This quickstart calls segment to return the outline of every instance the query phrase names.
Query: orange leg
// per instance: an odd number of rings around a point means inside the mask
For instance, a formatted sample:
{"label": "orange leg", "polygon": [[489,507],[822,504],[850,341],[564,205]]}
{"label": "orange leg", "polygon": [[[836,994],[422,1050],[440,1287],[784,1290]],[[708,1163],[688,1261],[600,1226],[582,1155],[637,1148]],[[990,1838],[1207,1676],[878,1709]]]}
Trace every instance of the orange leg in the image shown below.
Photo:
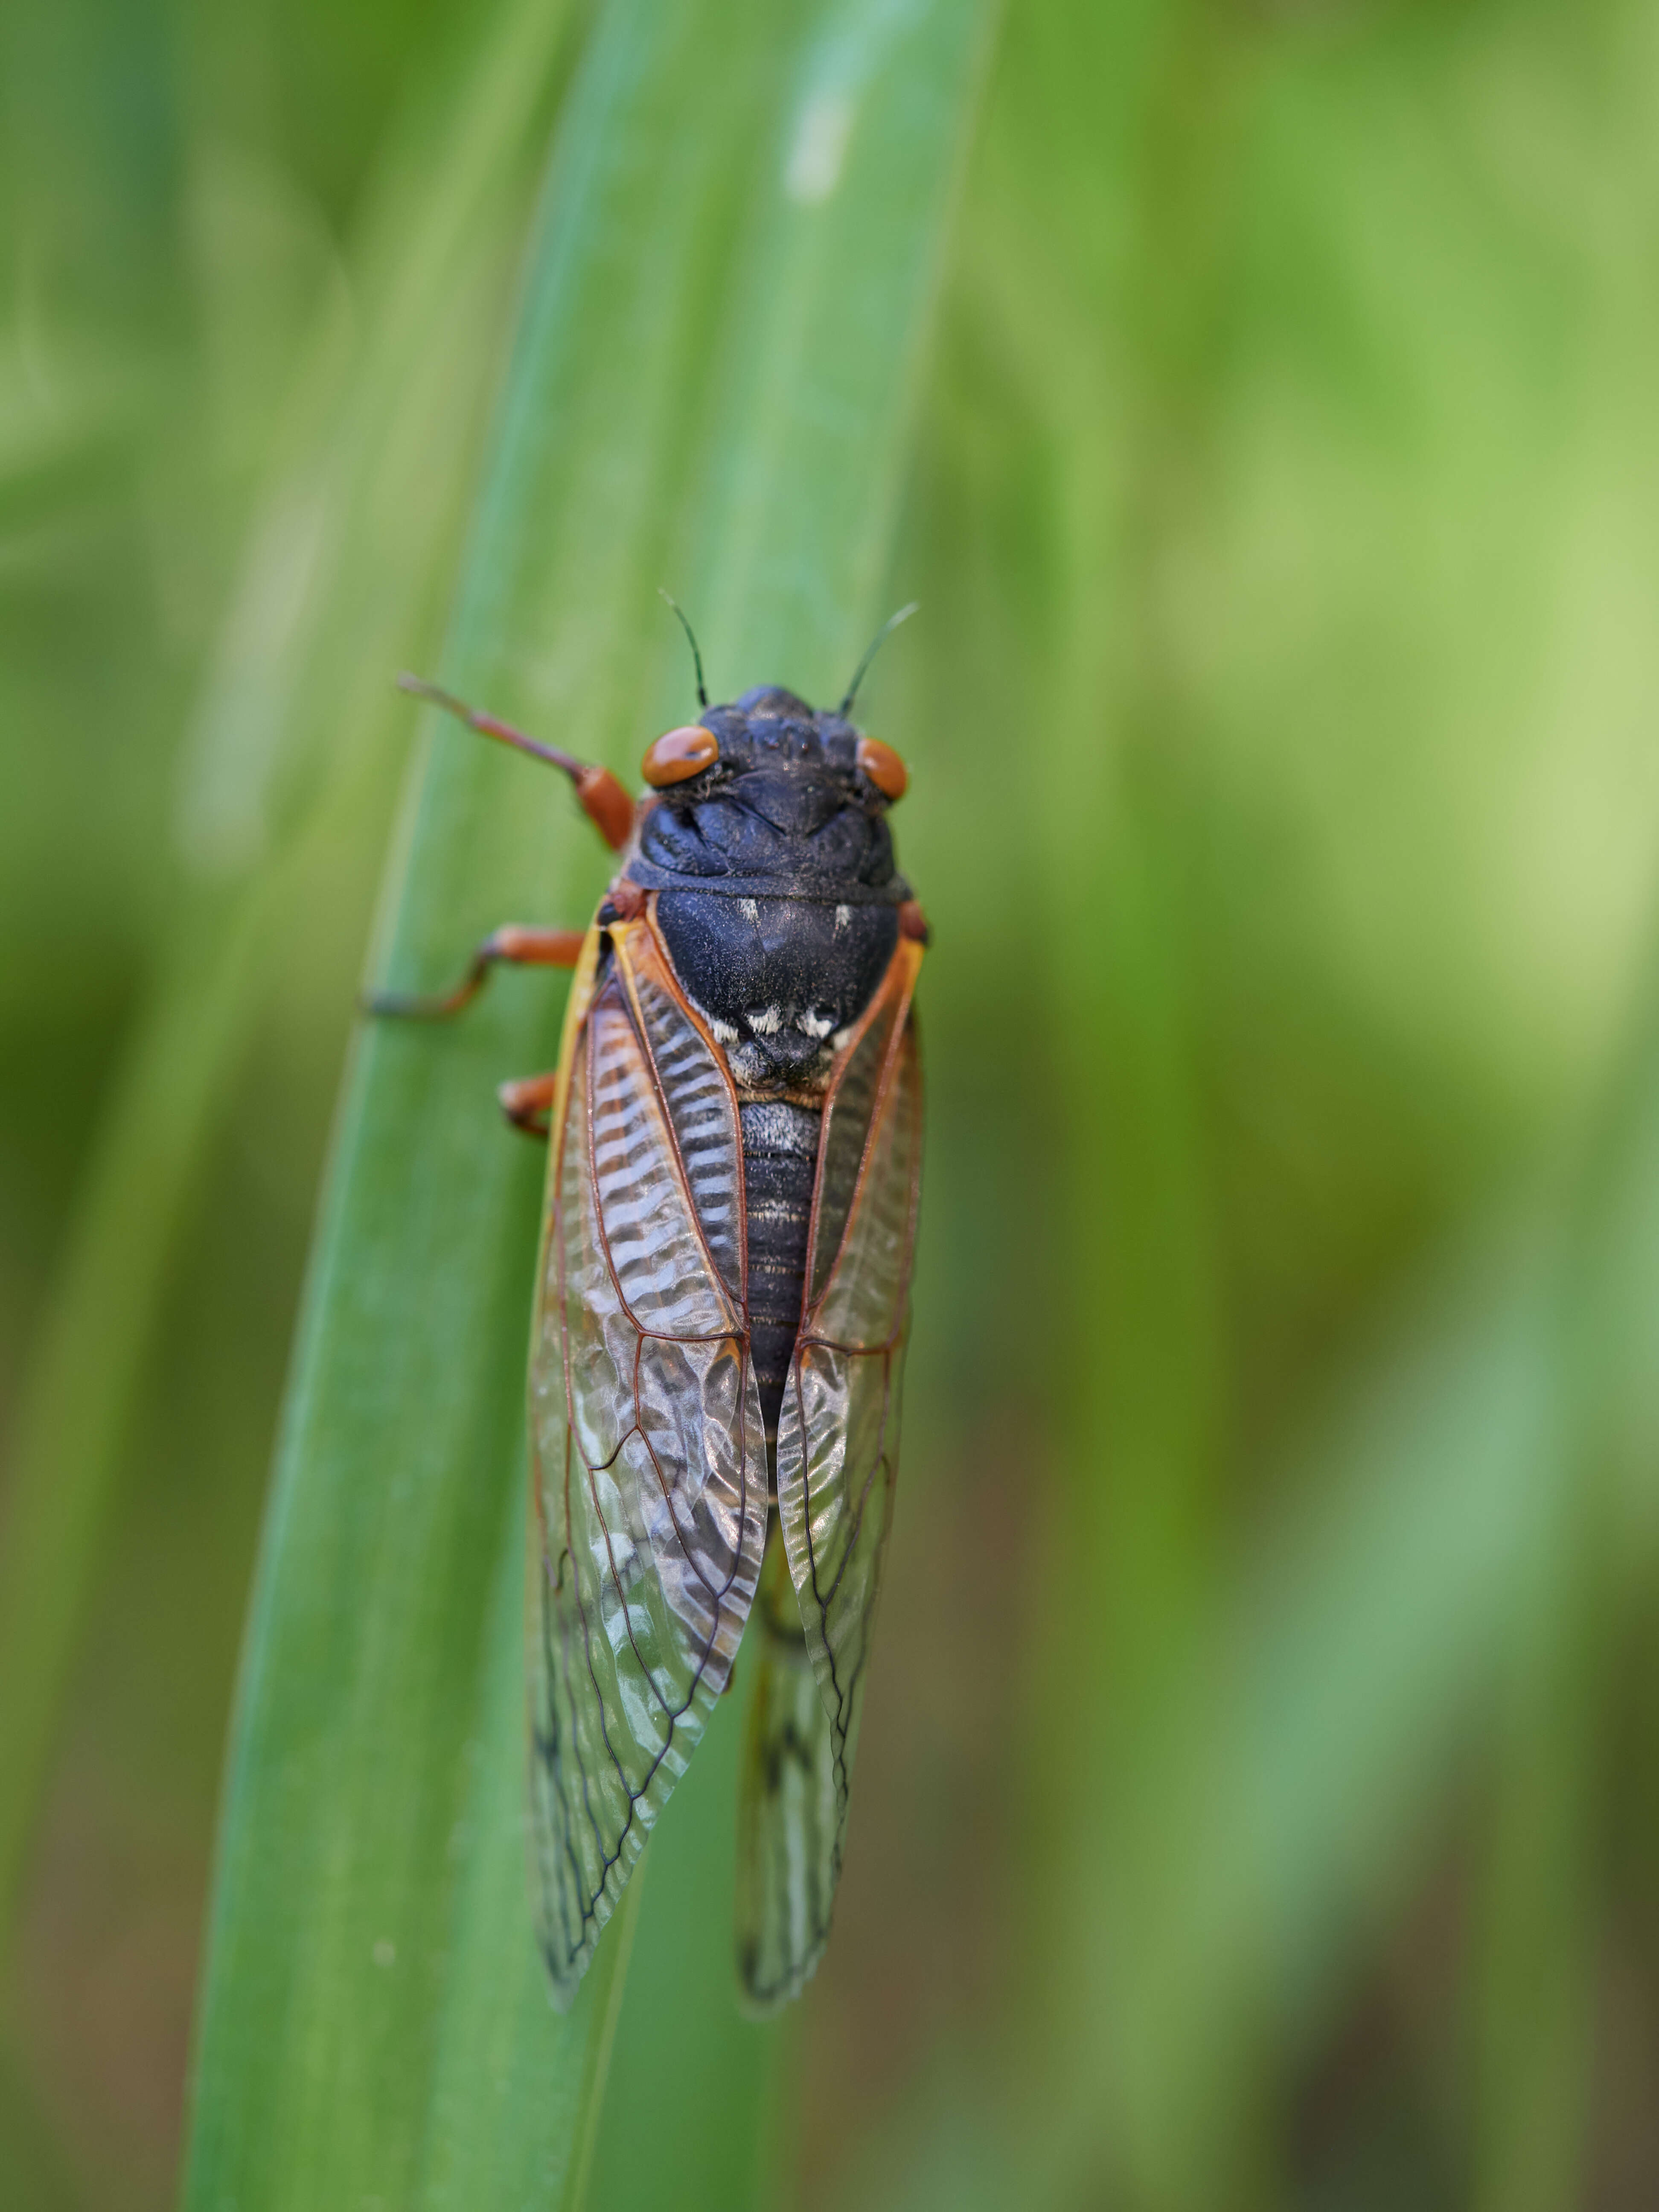
{"label": "orange leg", "polygon": [[363,994],[363,1010],[374,1015],[430,1019],[447,1018],[459,1013],[481,990],[492,968],[499,963],[572,969],[578,963],[585,933],[508,924],[496,930],[478,946],[462,981],[447,994],[425,994],[375,991]]}
{"label": "orange leg", "polygon": [[511,1125],[526,1134],[545,1140],[550,1133],[550,1113],[559,1079],[556,1071],[504,1083],[498,1087],[497,1096],[502,1112]]}
{"label": "orange leg", "polygon": [[634,804],[618,779],[606,769],[579,761],[559,748],[533,738],[495,717],[480,713],[439,687],[406,673],[398,679],[401,689],[441,708],[475,731],[559,769],[571,779],[578,801],[611,849],[620,852],[629,841],[635,813]]}

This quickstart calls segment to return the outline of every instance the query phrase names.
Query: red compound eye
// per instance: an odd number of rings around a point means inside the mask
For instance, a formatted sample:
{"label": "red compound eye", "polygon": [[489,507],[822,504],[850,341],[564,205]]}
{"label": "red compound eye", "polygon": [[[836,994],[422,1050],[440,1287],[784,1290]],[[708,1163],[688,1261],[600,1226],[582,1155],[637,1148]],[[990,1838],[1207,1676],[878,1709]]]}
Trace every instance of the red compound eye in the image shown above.
{"label": "red compound eye", "polygon": [[902,759],[893,749],[878,739],[864,737],[859,742],[857,755],[859,767],[890,803],[902,799],[908,787],[908,770]]}
{"label": "red compound eye", "polygon": [[657,789],[687,780],[709,767],[718,757],[719,744],[714,733],[699,724],[672,728],[657,739],[645,755],[641,770],[646,782]]}

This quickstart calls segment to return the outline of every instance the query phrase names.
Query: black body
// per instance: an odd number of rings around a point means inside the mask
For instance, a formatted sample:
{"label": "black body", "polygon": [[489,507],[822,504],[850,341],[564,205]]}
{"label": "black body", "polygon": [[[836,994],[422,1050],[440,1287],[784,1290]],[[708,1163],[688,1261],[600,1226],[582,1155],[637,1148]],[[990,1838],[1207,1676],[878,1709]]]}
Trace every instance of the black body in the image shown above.
{"label": "black body", "polygon": [[838,714],[816,712],[787,690],[765,686],[700,716],[720,742],[718,759],[696,775],[663,792],[647,812],[623,876],[658,893],[657,921],[682,986],[725,1050],[738,1090],[745,1175],[751,1344],[769,1446],[775,1446],[777,1419],[801,1315],[810,1212],[821,1129],[823,1088],[841,1036],[865,1008],[889,965],[898,939],[898,908],[911,895],[896,868],[884,797],[858,764],[859,732]]}
{"label": "black body", "polygon": [[769,1447],[775,1447],[779,1410],[801,1317],[810,1214],[822,1126],[822,1109],[786,1102],[739,1102],[744,1165],[748,1247],[750,1345]]}

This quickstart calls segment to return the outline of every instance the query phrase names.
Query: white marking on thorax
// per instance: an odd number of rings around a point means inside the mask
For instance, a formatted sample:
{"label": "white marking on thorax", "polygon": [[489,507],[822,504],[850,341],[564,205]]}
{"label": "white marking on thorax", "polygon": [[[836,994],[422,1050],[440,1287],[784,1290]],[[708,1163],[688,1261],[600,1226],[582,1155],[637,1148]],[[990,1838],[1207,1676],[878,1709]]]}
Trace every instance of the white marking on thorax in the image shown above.
{"label": "white marking on thorax", "polygon": [[777,1033],[783,1024],[781,1008],[775,1005],[765,1008],[745,1010],[745,1018],[751,1030],[758,1036],[769,1036]]}
{"label": "white marking on thorax", "polygon": [[836,934],[851,925],[851,908],[845,904],[838,904],[835,909],[834,927]]}
{"label": "white marking on thorax", "polygon": [[739,898],[738,902],[739,909],[745,918],[753,922],[759,922],[757,902],[752,897]]}

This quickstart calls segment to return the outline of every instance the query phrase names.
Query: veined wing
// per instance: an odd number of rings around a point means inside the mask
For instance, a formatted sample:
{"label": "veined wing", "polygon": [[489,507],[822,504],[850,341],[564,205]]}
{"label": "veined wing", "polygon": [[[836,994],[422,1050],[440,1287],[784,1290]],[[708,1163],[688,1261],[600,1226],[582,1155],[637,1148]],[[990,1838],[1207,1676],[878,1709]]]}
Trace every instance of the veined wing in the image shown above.
{"label": "veined wing", "polygon": [[781,1536],[775,1533],[769,1543],[748,1644],[755,1676],[749,1692],[739,1799],[736,1929],[739,1978],[748,2011],[763,2015],[798,1996],[827,1945],[838,1866],[839,1815],[830,1719],[807,1650]]}
{"label": "veined wing", "polygon": [[[852,1770],[884,1551],[897,1471],[901,1385],[921,1175],[921,1096],[919,1056],[910,1003],[922,947],[904,939],[836,1071],[825,1109],[809,1252],[805,1310],[780,1418],[777,1447],[777,1507],[804,1637],[803,1649],[817,1683],[825,1731],[819,1747],[832,1803],[822,1924],[774,1930],[775,1995],[748,1981],[757,2003],[794,1994],[820,1955],[844,1845]],[[811,1847],[798,1837],[790,1853],[804,1860]]]}
{"label": "veined wing", "polygon": [[742,1170],[735,1099],[722,1062],[684,1002],[648,923],[617,926],[608,963],[592,956],[577,978],[555,1126],[530,1386],[536,1524],[529,1613],[532,1860],[539,1933],[557,2003],[567,2006],[648,1833],[726,1686],[757,1585],[766,1534],[768,1474],[759,1396],[744,1335]]}

